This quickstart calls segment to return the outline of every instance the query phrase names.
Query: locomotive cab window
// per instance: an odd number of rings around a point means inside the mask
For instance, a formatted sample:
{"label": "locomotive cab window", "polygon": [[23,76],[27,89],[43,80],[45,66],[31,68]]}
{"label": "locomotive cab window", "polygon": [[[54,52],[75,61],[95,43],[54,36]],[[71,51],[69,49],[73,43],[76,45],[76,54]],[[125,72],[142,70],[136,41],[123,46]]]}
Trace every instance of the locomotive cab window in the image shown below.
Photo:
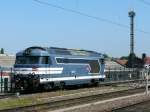
{"label": "locomotive cab window", "polygon": [[49,64],[49,60],[48,56],[44,56],[46,57],[40,57],[40,64]]}
{"label": "locomotive cab window", "polygon": [[16,59],[16,64],[48,64],[49,60],[47,59],[49,59],[48,56],[17,56]]}
{"label": "locomotive cab window", "polygon": [[17,56],[16,59],[15,65],[16,64],[26,64],[26,60],[25,57],[21,56]]}
{"label": "locomotive cab window", "polygon": [[31,56],[27,57],[27,64],[39,64],[39,57],[37,56]]}

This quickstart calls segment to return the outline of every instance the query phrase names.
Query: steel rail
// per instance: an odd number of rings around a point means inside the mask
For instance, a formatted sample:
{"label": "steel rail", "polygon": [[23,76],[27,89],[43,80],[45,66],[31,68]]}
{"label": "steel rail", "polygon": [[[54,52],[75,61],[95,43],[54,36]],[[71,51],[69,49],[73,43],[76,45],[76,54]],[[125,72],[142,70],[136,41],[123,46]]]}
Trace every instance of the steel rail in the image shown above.
{"label": "steel rail", "polygon": [[11,108],[11,109],[0,110],[0,112],[14,112],[18,111],[18,112],[22,111],[26,111],[30,112],[35,111],[40,111],[51,110],[49,111],[56,110],[62,108],[69,107],[77,105],[81,105],[82,104],[94,102],[99,101],[106,100],[111,98],[115,98],[123,96],[132,95],[132,94],[144,92],[144,88],[135,88],[137,89],[132,89],[120,91],[108,93],[100,94],[93,95],[87,96],[80,96],[76,98],[71,98],[55,101],[51,101],[46,103],[33,105],[22,107]]}
{"label": "steel rail", "polygon": [[[89,86],[88,87],[86,86],[86,88],[91,88],[92,87],[92,88],[98,88],[102,86],[113,86],[113,85],[126,84],[128,83],[130,84],[130,83],[137,83],[138,84],[139,82],[146,81],[142,79],[141,81],[140,79],[136,79],[136,80],[126,80],[126,81],[108,81],[108,82],[101,82],[101,83],[100,82],[98,86]],[[9,97],[15,97],[16,96],[16,93],[15,92],[14,93],[3,93],[3,94],[0,94],[0,99],[9,98]],[[26,93],[20,94],[21,97],[22,95],[26,95]],[[33,93],[33,94],[39,94],[39,92],[35,92],[35,93]],[[31,92],[30,94],[32,94]],[[66,89],[67,92],[67,89]],[[81,88],[82,89],[82,88]],[[57,91],[57,90],[56,90]],[[59,91],[59,90],[58,91]],[[28,94],[28,93],[27,93]]]}

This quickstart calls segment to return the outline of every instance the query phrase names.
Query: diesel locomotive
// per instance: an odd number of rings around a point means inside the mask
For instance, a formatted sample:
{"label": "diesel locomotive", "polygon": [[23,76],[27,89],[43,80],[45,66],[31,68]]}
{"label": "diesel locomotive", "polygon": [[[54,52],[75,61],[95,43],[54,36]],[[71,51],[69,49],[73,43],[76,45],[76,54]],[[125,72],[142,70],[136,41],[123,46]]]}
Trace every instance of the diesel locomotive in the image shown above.
{"label": "diesel locomotive", "polygon": [[61,88],[67,86],[72,85],[93,84],[97,84],[105,79],[104,68],[105,70],[105,64],[103,55],[94,51],[83,50],[73,49],[62,48],[50,47],[42,47],[35,46],[27,48],[25,50],[21,51],[16,54],[16,59],[14,67],[14,75],[15,87],[16,89],[25,90],[34,90],[43,88],[47,90],[51,89],[57,86]]}

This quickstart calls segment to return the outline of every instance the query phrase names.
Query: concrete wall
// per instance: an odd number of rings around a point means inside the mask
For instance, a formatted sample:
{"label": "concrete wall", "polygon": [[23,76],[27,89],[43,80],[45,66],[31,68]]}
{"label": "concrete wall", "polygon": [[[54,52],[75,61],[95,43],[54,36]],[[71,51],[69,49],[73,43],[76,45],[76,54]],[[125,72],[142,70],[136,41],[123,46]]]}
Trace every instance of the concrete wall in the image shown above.
{"label": "concrete wall", "polygon": [[15,62],[15,55],[10,55],[4,54],[0,54],[0,66],[3,67],[13,67],[13,66]]}

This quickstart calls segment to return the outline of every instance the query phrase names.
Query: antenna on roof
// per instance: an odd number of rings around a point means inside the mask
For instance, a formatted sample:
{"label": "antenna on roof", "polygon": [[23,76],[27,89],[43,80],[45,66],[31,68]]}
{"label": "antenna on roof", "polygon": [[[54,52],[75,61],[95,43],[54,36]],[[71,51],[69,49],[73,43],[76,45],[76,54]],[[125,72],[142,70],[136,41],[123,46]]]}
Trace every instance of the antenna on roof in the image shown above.
{"label": "antenna on roof", "polygon": [[134,11],[135,9],[134,5],[135,6],[134,4],[134,0],[130,0],[129,12],[130,11]]}

